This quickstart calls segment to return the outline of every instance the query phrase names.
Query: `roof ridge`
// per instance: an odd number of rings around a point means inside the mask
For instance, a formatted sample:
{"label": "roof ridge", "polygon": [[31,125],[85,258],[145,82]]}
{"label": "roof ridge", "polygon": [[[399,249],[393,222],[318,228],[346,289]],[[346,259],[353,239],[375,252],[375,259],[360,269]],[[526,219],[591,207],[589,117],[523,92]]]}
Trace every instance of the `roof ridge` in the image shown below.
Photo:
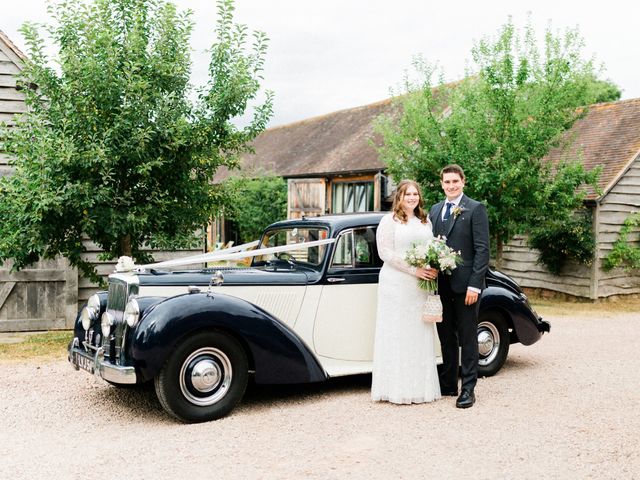
{"label": "roof ridge", "polygon": [[8,36],[0,29],[0,40],[4,41],[6,44],[13,52],[16,55],[22,60],[26,60],[27,56],[22,52]]}
{"label": "roof ridge", "polygon": [[596,103],[588,105],[587,108],[598,108],[603,107],[628,103],[640,103],[640,97],[636,98],[635,98],[604,102]]}
{"label": "roof ridge", "polygon": [[290,128],[294,126],[318,121],[324,118],[332,116],[343,112],[363,110],[393,102],[396,97],[395,96],[368,104],[345,108],[322,114],[307,118],[268,128],[269,131],[285,128]]}

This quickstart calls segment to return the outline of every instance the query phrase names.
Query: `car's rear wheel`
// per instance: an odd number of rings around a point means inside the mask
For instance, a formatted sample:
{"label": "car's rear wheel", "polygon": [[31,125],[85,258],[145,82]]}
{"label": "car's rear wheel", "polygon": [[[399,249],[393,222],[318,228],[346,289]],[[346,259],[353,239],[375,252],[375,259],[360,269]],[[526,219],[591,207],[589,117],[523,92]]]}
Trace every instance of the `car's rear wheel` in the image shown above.
{"label": "car's rear wheel", "polygon": [[189,422],[200,422],[218,419],[229,413],[243,397],[248,379],[248,369],[247,358],[243,348],[233,337],[221,332],[202,332],[182,342],[169,357],[159,374],[155,379],[155,390],[162,406],[169,414],[182,421]]}
{"label": "car's rear wheel", "polygon": [[508,328],[505,320],[500,314],[493,312],[486,312],[481,315],[479,319],[477,332],[479,353],[478,376],[491,376],[496,374],[502,367],[507,357],[510,343],[510,337]]}

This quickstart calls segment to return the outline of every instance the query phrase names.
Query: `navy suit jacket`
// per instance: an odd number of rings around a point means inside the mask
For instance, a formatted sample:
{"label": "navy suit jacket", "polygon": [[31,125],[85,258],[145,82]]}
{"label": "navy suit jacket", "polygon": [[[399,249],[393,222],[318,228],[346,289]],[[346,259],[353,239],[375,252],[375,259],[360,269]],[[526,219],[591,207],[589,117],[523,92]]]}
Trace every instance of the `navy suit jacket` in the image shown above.
{"label": "navy suit jacket", "polygon": [[460,212],[457,216],[452,212],[448,222],[442,221],[442,211],[445,205],[445,201],[438,202],[430,209],[429,216],[433,226],[433,232],[436,236],[440,235],[445,236],[447,245],[456,251],[460,251],[463,261],[452,272],[450,279],[451,290],[458,294],[464,293],[469,286],[482,290],[485,286],[485,275],[488,268],[490,255],[489,246],[489,225],[486,207],[481,203],[463,195],[458,206]]}

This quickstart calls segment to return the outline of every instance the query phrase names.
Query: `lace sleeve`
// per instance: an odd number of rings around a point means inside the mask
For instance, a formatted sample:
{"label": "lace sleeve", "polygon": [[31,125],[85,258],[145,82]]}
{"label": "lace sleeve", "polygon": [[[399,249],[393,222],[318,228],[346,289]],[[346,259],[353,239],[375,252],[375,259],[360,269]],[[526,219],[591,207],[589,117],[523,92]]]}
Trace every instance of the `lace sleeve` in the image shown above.
{"label": "lace sleeve", "polygon": [[394,237],[395,229],[398,225],[394,221],[391,215],[385,215],[381,220],[376,233],[376,238],[378,253],[384,263],[396,269],[414,276],[417,268],[408,265],[401,254],[396,251]]}

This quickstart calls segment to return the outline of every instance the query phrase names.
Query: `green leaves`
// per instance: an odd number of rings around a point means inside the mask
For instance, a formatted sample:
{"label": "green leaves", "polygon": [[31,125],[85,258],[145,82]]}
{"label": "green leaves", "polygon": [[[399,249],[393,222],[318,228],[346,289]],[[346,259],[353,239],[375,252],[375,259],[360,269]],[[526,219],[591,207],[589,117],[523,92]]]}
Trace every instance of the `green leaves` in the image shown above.
{"label": "green leaves", "polygon": [[[233,1],[225,0],[218,2],[220,16],[211,57],[211,76],[194,101],[189,81],[191,66],[189,41],[193,25],[190,12],[178,13],[174,5],[164,0],[94,0],[90,2],[63,2],[51,7],[51,16],[58,22],[45,30],[59,49],[54,59],[47,58],[38,26],[26,24],[23,28],[29,51],[21,82],[37,85],[38,89],[25,89],[30,112],[22,116],[16,128],[3,130],[6,150],[15,156],[15,175],[0,182],[0,260],[13,259],[16,270],[39,258],[64,255],[88,274],[94,269],[83,257],[82,239],[85,234],[113,258],[125,254],[148,261],[147,247],[169,249],[190,247],[201,241],[195,233],[222,207],[225,196],[216,193],[211,181],[219,166],[234,167],[236,158],[265,127],[271,113],[271,94],[267,93],[265,101],[257,102],[267,40],[265,34],[257,34],[254,46],[247,46],[247,28],[233,24]],[[250,100],[258,104],[246,127],[238,130],[233,120],[244,113]]]}
{"label": "green leaves", "polygon": [[272,223],[286,218],[287,210],[287,183],[281,177],[267,176],[255,178],[234,177],[226,181],[224,185],[225,192],[230,199],[225,210],[225,218],[233,222],[238,230],[240,237],[240,243],[250,242],[259,238],[265,227]]}
{"label": "green leaves", "polygon": [[[620,230],[618,238],[614,244],[612,249],[604,259],[603,265],[606,272],[618,267],[622,267],[628,271],[636,269],[640,269],[640,246],[638,246],[640,242],[640,212],[636,212],[628,216],[623,225],[622,229]],[[635,242],[632,238],[635,237]]]}
{"label": "green leaves", "polygon": [[470,196],[486,202],[499,262],[502,245],[514,236],[547,227],[560,231],[553,224],[556,218],[571,219],[575,210],[581,207],[587,186],[595,188],[598,171],[586,172],[578,158],[568,158],[560,164],[550,165],[543,160],[552,147],[565,148],[563,133],[587,111],[585,106],[597,101],[618,99],[621,93],[613,84],[597,79],[598,73],[591,60],[581,60],[582,41],[576,30],[568,30],[561,36],[547,30],[542,51],[538,49],[535,33],[529,24],[520,34],[510,21],[501,28],[495,39],[484,38],[472,49],[473,69],[464,80],[453,84],[433,83],[436,70],[421,60],[414,65],[423,78],[419,83],[405,82],[406,91],[396,99],[400,112],[399,116],[379,119],[376,129],[385,139],[379,152],[394,179],[413,178],[422,184],[427,205],[433,204],[442,197],[438,172],[447,163],[459,163],[467,175],[465,190]]}
{"label": "green leaves", "polygon": [[567,219],[550,219],[542,226],[531,231],[528,239],[529,245],[536,249],[540,252],[538,262],[545,265],[551,273],[558,275],[570,259],[578,263],[589,265],[593,262],[595,246],[595,240],[593,234],[592,220],[589,211],[582,209],[579,213]]}

